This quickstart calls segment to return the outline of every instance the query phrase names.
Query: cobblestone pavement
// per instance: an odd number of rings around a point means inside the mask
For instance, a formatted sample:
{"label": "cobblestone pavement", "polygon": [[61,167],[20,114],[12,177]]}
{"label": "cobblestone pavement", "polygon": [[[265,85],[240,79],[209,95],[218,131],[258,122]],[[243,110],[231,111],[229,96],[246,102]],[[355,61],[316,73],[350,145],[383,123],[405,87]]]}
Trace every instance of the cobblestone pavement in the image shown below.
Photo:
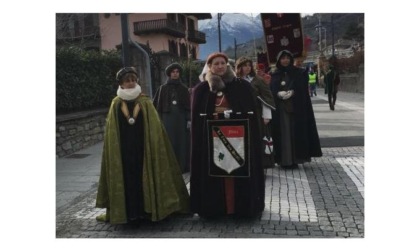
{"label": "cobblestone pavement", "polygon": [[[95,186],[79,196],[70,203],[56,211],[56,238],[235,238],[294,238],[298,237],[309,238],[341,238],[364,237],[364,147],[341,147],[339,148],[323,148],[323,157],[314,158],[312,162],[301,165],[297,169],[287,170],[277,167],[270,169],[266,169],[266,188],[265,209],[260,216],[249,219],[226,217],[211,220],[203,219],[196,215],[175,215],[156,223],[146,221],[135,225],[113,225],[97,222],[95,217],[105,210],[95,208],[96,190]],[[189,188],[189,174],[184,174],[185,182]]]}

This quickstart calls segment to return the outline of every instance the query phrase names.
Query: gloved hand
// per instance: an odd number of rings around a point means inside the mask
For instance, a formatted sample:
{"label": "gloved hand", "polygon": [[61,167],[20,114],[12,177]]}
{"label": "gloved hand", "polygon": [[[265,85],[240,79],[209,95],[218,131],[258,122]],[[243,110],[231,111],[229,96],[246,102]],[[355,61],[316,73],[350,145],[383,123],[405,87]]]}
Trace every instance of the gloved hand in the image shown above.
{"label": "gloved hand", "polygon": [[293,96],[294,92],[293,90],[288,90],[290,91],[287,91],[286,95],[283,96],[283,100],[287,100],[288,99],[292,96]]}
{"label": "gloved hand", "polygon": [[277,95],[280,99],[284,99],[282,98],[287,95],[287,91],[279,91],[277,94]]}

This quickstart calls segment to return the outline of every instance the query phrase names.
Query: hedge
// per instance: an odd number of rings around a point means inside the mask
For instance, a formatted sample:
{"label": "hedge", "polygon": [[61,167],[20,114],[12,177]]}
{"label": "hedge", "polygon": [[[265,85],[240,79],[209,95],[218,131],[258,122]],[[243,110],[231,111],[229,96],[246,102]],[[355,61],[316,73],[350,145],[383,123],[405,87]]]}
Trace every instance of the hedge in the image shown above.
{"label": "hedge", "polygon": [[121,55],[117,50],[105,51],[86,51],[79,48],[72,47],[68,48],[58,48],[56,54],[56,110],[57,114],[67,113],[99,108],[104,108],[109,106],[112,99],[115,95],[116,90],[115,79],[115,74],[121,66]]}
{"label": "hedge", "polygon": [[181,78],[183,81],[183,83],[189,87],[193,87],[198,83],[200,82],[199,77],[201,73],[203,68],[200,64],[195,62],[190,62],[185,60],[180,62],[180,63],[183,68],[183,70]]}

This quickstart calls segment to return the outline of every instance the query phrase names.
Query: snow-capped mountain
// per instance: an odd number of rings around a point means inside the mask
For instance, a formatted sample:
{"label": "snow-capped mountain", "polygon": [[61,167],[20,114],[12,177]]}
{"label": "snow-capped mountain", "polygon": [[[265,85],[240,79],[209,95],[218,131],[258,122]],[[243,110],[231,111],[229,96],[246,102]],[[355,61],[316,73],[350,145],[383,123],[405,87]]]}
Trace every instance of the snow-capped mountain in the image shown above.
{"label": "snow-capped mountain", "polygon": [[[234,48],[234,39],[236,38],[237,45],[259,38],[263,36],[263,30],[260,15],[254,16],[250,16],[243,13],[223,13],[220,21],[221,37],[221,43],[222,51],[226,50],[229,46]],[[204,20],[200,20],[198,23],[198,29],[206,34],[206,44],[200,44],[200,50],[199,59],[205,59],[211,53],[219,50],[218,25],[217,15],[215,12],[212,19]]]}

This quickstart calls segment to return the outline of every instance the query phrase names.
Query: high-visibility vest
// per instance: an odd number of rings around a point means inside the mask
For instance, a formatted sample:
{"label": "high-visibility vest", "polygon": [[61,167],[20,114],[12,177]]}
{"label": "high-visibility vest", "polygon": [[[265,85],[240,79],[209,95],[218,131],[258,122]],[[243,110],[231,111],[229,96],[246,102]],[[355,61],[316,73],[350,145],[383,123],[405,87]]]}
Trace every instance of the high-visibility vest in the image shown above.
{"label": "high-visibility vest", "polygon": [[311,84],[311,85],[316,83],[316,74],[314,73],[310,74],[309,75],[309,84]]}

